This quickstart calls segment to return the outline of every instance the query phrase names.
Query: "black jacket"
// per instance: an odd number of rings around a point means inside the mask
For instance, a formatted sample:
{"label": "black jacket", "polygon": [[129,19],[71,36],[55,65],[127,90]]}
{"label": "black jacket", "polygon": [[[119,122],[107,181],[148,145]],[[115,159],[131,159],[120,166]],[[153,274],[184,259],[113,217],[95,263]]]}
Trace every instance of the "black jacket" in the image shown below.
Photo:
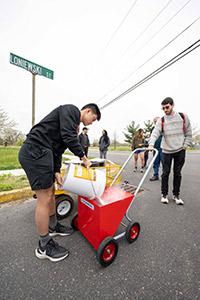
{"label": "black jacket", "polygon": [[83,148],[91,146],[90,145],[90,143],[88,135],[86,134],[81,133],[79,136],[79,141]]}
{"label": "black jacket", "polygon": [[32,128],[27,136],[25,143],[31,143],[40,145],[51,149],[53,153],[54,157],[54,171],[59,172],[61,167],[62,155],[67,147],[75,155],[81,158],[84,156],[84,153],[78,139],[78,129],[80,122],[80,111],[76,106],[68,104],[70,105],[62,105],[58,107],[51,112],[37,124],[34,126]]}

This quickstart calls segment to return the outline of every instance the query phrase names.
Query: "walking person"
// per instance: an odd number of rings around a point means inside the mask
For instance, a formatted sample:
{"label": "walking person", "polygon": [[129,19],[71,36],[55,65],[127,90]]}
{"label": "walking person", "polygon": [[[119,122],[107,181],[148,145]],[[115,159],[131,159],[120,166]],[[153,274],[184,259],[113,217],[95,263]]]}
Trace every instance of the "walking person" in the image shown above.
{"label": "walking person", "polygon": [[146,149],[144,153],[144,168],[146,168],[147,170],[148,166],[147,164],[149,157],[149,152],[148,148],[149,144],[148,145],[149,137],[146,137],[144,141],[144,146]]}
{"label": "walking person", "polygon": [[[159,180],[159,169],[160,165],[162,162],[162,153],[161,144],[162,136],[161,134],[155,142],[154,147],[154,148],[158,150],[158,154],[153,164],[153,175],[150,179],[150,181],[155,181]],[[156,123],[159,118],[160,117],[155,117],[153,121],[154,122],[154,126],[152,130],[152,132],[155,127]],[[155,152],[152,154],[155,155]]]}
{"label": "walking person", "polygon": [[[141,127],[135,134],[133,137],[132,142],[132,147],[131,145],[132,151],[138,148],[143,148],[145,145],[144,131]],[[137,170],[138,164],[138,158],[139,158],[141,163],[141,167],[140,172],[143,173],[144,171],[144,167],[145,163],[144,154],[145,150],[143,149],[139,149],[135,151],[134,156],[134,172],[138,171]]]}
{"label": "walking person", "polygon": [[99,144],[100,158],[102,158],[106,159],[107,155],[108,148],[110,145],[110,140],[109,138],[106,130],[103,130],[102,133],[102,135],[99,140]]}
{"label": "walking person", "polygon": [[54,262],[62,260],[69,255],[69,251],[54,241],[51,237],[56,235],[65,236],[72,234],[73,231],[71,227],[61,225],[57,220],[55,206],[55,180],[59,187],[63,182],[60,171],[61,167],[62,155],[67,148],[82,160],[86,168],[92,165],[86,156],[78,139],[78,130],[81,121],[86,126],[91,124],[96,120],[100,120],[101,116],[100,110],[96,104],[91,103],[86,105],[80,110],[75,105],[61,105],[52,111],[30,130],[24,143],[19,152],[19,160],[22,166],[25,171],[32,189],[34,190],[37,197],[37,201],[35,213],[35,221],[39,237],[39,244],[35,251],[36,258],[47,259]]}
{"label": "walking person", "polygon": [[83,127],[82,132],[79,136],[79,141],[82,146],[84,152],[86,157],[88,157],[88,151],[90,144],[89,138],[87,132],[88,134],[88,129],[87,127]]}
{"label": "walking person", "polygon": [[192,132],[189,118],[186,114],[180,113],[174,111],[174,102],[172,98],[168,97],[161,102],[162,108],[165,114],[162,118],[158,120],[154,129],[151,135],[149,143],[149,148],[151,151],[156,141],[162,133],[162,139],[161,143],[163,168],[161,186],[161,191],[162,195],[161,200],[162,203],[169,203],[168,194],[168,183],[171,166],[173,159],[173,199],[177,205],[183,205],[184,201],[180,197],[181,175],[181,171],[185,161],[186,148],[191,145],[192,139]]}

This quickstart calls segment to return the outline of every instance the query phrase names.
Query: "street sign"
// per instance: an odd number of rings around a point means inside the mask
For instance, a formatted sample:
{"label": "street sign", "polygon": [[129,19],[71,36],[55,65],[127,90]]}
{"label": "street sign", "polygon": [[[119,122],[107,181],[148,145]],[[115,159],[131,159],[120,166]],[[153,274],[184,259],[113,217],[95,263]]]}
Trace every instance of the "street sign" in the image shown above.
{"label": "street sign", "polygon": [[10,63],[27,70],[28,71],[35,75],[40,75],[48,78],[53,80],[54,73],[53,71],[46,68],[28,60],[16,55],[12,53],[10,53]]}

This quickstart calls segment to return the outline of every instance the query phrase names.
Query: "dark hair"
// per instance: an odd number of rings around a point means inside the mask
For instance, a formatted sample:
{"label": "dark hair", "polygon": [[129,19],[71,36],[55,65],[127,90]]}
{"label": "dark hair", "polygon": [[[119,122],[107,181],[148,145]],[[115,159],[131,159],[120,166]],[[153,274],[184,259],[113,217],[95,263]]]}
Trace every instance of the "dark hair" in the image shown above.
{"label": "dark hair", "polygon": [[173,105],[174,103],[173,99],[170,97],[168,97],[164,99],[161,103],[161,105],[167,105],[168,104]]}
{"label": "dark hair", "polygon": [[88,130],[88,128],[87,127],[83,127],[82,130]]}
{"label": "dark hair", "polygon": [[106,137],[108,135],[106,130],[103,130],[103,131]]}
{"label": "dark hair", "polygon": [[88,104],[84,106],[83,106],[81,110],[87,109],[87,108],[91,109],[93,113],[97,116],[97,118],[98,122],[101,118],[101,113],[99,107],[94,103],[90,103]]}
{"label": "dark hair", "polygon": [[104,138],[104,140],[107,144],[109,140],[108,135],[106,130],[103,130],[104,133],[102,134],[102,138]]}
{"label": "dark hair", "polygon": [[135,134],[136,137],[141,137],[142,133],[144,133],[144,130],[141,128],[137,130]]}

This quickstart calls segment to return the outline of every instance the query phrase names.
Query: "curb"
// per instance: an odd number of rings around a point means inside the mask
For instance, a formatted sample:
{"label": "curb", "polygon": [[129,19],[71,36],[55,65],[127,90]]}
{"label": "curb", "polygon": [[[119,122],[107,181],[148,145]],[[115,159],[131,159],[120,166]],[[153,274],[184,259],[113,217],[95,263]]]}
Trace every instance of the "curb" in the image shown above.
{"label": "curb", "polygon": [[10,191],[0,192],[0,204],[3,203],[9,202],[26,198],[27,197],[32,197],[33,195],[33,191],[29,188],[31,187],[27,187],[22,189],[17,189]]}

